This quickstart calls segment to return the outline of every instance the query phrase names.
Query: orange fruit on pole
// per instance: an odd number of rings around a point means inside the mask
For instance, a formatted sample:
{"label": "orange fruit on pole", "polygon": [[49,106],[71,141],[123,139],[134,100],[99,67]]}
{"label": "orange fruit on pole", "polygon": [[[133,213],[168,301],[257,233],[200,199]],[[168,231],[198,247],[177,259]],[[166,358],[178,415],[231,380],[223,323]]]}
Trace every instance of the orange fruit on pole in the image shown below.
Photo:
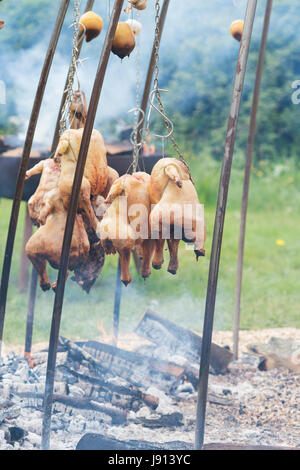
{"label": "orange fruit on pole", "polygon": [[89,42],[100,34],[103,26],[103,21],[101,17],[94,12],[93,11],[89,11],[89,12],[84,13],[81,17],[79,21],[80,23],[80,30],[82,31],[84,30],[86,42]]}
{"label": "orange fruit on pole", "polygon": [[135,46],[135,38],[131,28],[128,23],[124,22],[119,22],[116,31],[112,47],[112,52],[117,55],[122,59],[126,56],[129,56],[133,50]]}
{"label": "orange fruit on pole", "polygon": [[230,27],[230,32],[233,37],[238,41],[240,42],[241,40],[244,24],[244,21],[242,20],[237,20],[233,22],[232,23]]}

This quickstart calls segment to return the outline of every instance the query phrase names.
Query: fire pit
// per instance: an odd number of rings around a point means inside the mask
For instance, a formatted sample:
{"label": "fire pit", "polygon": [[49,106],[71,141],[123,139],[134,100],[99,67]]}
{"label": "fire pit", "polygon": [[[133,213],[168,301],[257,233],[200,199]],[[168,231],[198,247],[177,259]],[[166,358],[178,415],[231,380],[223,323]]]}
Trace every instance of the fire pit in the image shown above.
{"label": "fire pit", "polygon": [[[51,435],[53,449],[104,450],[191,450],[193,446],[199,349],[196,345],[202,340],[196,333],[181,328],[179,336],[176,324],[168,322],[169,332],[164,350],[159,343],[159,329],[166,325],[165,320],[152,312],[146,312],[133,334],[120,337],[121,344],[127,346],[117,348],[106,342],[92,341],[72,341],[60,337],[57,360]],[[298,412],[297,403],[299,399],[299,377],[293,371],[273,369],[266,372],[259,370],[260,356],[244,351],[239,361],[232,361],[232,354],[227,348],[214,344],[213,350],[218,352],[217,358],[223,357],[223,373],[217,373],[212,367],[208,396],[207,439],[206,450],[231,449],[289,449],[296,448],[299,442]],[[0,369],[0,449],[41,449],[42,408],[47,356],[47,349],[32,354],[34,368],[30,367],[24,358],[13,352],[4,357]],[[228,332],[219,332],[218,337],[224,345],[228,339]],[[194,342],[180,344],[182,336],[186,339],[190,334]],[[250,342],[255,336],[249,332]],[[284,406],[288,400],[289,407]],[[281,431],[284,426],[284,437]]]}

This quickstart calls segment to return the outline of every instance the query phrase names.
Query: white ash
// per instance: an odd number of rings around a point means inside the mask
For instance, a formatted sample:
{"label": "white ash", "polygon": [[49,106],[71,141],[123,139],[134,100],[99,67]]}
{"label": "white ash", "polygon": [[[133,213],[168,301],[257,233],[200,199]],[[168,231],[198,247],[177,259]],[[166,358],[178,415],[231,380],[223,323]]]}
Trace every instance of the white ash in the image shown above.
{"label": "white ash", "polygon": [[[300,376],[285,369],[275,369],[265,372],[258,370],[259,357],[252,354],[242,354],[239,360],[230,363],[229,372],[223,375],[209,375],[209,393],[224,398],[216,402],[208,402],[207,407],[205,443],[216,442],[295,447],[299,446],[300,438]],[[126,425],[113,425],[110,417],[94,411],[71,408],[61,403],[54,402],[51,426],[51,449],[63,450],[74,449],[82,436],[88,432],[97,432],[123,440],[137,439],[152,442],[184,441],[192,445],[194,440],[196,405],[197,394],[189,382],[183,382],[177,386],[176,395],[182,400],[174,399],[153,385],[144,391],[159,398],[159,405],[155,411],[144,405],[137,412],[129,411]],[[41,409],[27,408],[25,400],[14,395],[10,398],[19,413],[10,419],[0,422],[0,450],[33,449],[41,449],[42,413]],[[23,382],[25,386],[36,384],[38,390],[43,389],[45,380],[46,365],[40,355],[40,363],[32,371],[23,358],[10,353],[0,365],[0,404],[4,402],[3,387],[4,381],[6,388]],[[180,411],[183,416],[183,426],[152,428],[138,422],[138,418],[154,419],[161,414],[171,414]],[[20,442],[9,444],[4,436],[8,426],[18,426],[28,433]],[[68,377],[68,391],[72,397],[83,397],[81,388],[74,382],[72,377]],[[56,379],[61,383],[66,376],[63,371],[57,369]],[[109,379],[117,385],[126,385],[126,381],[117,377]]]}

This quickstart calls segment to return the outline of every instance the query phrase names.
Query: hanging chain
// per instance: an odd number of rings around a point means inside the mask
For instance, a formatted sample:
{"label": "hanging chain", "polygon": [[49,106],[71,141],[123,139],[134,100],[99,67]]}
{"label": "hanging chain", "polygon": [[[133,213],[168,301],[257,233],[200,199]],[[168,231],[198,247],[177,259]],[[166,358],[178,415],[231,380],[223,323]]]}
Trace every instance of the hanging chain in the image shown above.
{"label": "hanging chain", "polygon": [[80,34],[79,19],[80,21],[80,0],[74,0],[73,21],[74,32],[73,35],[73,45],[71,63],[67,81],[67,88],[63,91],[66,93],[66,97],[64,105],[61,114],[59,134],[61,135],[67,129],[70,119],[70,107],[73,96],[73,88],[74,78],[77,73],[78,51],[78,41]]}
{"label": "hanging chain", "polygon": [[[133,172],[136,172],[138,166],[138,162],[140,151],[143,143],[138,143],[139,116],[140,114],[140,88],[141,80],[140,73],[141,73],[140,69],[141,65],[140,58],[140,37],[138,34],[136,37],[136,106],[134,118],[134,130],[132,135],[133,145]],[[137,15],[137,20],[141,19],[140,18],[140,13],[138,10]]]}

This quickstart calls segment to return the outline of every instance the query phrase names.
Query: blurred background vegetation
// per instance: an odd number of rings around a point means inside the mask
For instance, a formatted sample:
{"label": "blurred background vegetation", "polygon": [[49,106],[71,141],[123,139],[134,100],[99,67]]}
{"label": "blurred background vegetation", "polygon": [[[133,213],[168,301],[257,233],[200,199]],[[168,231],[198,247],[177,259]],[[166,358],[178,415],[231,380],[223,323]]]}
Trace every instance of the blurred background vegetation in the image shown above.
{"label": "blurred background vegetation", "polygon": [[[230,22],[244,16],[245,0],[230,2],[215,0],[208,2],[172,0],[161,47],[160,68],[160,86],[170,91],[163,96],[168,115],[174,121],[177,138],[189,162],[201,202],[204,203],[208,230],[207,257],[196,263],[192,254],[182,244],[179,273],[173,278],[164,268],[159,272],[154,272],[146,284],[135,275],[133,285],[123,290],[121,328],[131,332],[146,308],[150,306],[159,313],[200,332],[202,325],[215,206],[238,48],[238,43],[229,36]],[[264,70],[254,152],[246,244],[241,326],[245,328],[300,326],[299,313],[300,242],[299,231],[300,135],[298,128],[300,108],[292,103],[292,83],[300,77],[299,34],[299,6],[287,0],[277,0],[274,4]],[[1,61],[0,78],[7,84],[7,106],[0,105],[0,134],[22,133],[30,114],[30,108],[59,1],[20,0],[13,5],[6,0],[0,4],[0,17],[7,22],[0,38]],[[215,325],[218,330],[232,328],[236,262],[243,172],[254,81],[265,2],[261,1],[258,6],[247,70],[233,164],[221,262]],[[62,333],[70,337],[99,337],[101,320],[107,332],[111,332],[116,263],[116,257],[108,257],[101,275],[88,297],[70,279],[67,284],[62,327]],[[135,105],[135,57],[122,62],[112,55],[95,126],[103,132],[105,139],[117,139],[120,125],[131,124],[126,111]],[[46,120],[46,135],[50,132],[49,141],[43,137],[43,143],[50,144],[57,110],[70,57],[72,32],[68,27],[72,22],[72,14],[70,10],[58,46],[58,60],[54,64],[52,80],[56,87],[49,85],[49,96],[40,117]],[[26,296],[18,294],[17,283],[24,211],[22,206],[11,279],[5,335],[8,342],[21,342],[25,332]],[[35,333],[35,340],[48,339],[54,293],[38,292]],[[151,0],[149,7],[139,18],[144,27],[141,39],[141,73],[144,77],[154,32],[154,9]],[[84,89],[89,94],[104,34],[82,52],[89,58],[79,75]],[[11,202],[2,200],[0,205],[1,263],[6,238]],[[94,9],[108,22],[108,3],[96,0]],[[157,118],[152,128],[162,130],[162,124]],[[54,107],[54,115],[50,114],[50,107]],[[166,149],[172,155],[172,146]],[[57,273],[51,270],[53,280]],[[162,148],[159,140],[156,147]]]}

